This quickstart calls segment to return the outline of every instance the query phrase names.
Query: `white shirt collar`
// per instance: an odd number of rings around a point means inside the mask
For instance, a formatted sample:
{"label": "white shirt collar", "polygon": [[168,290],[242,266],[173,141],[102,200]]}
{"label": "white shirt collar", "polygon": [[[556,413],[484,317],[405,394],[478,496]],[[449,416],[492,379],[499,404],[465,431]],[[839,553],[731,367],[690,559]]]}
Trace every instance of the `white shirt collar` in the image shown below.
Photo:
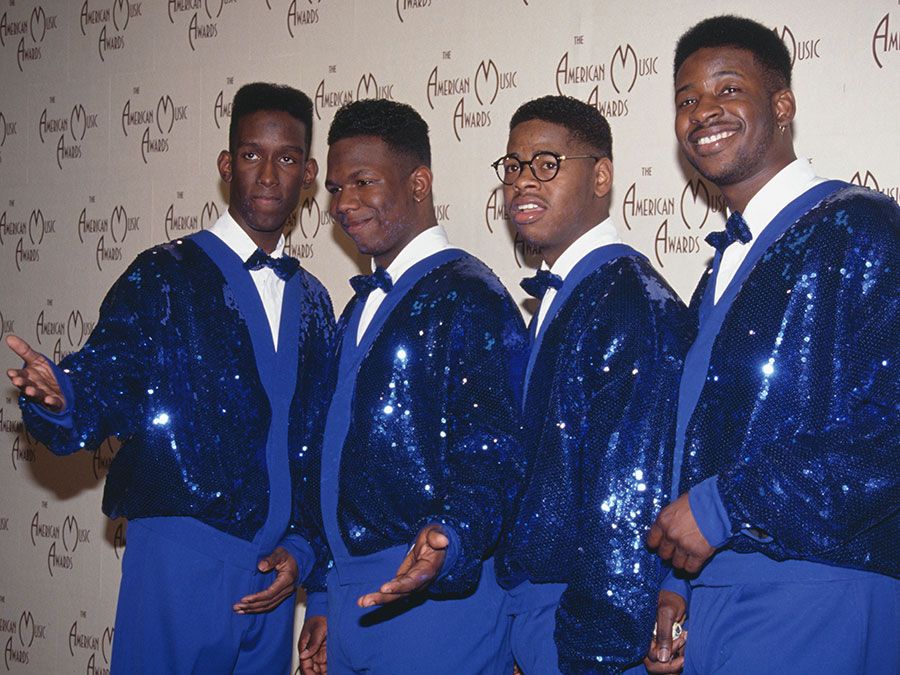
{"label": "white shirt collar", "polygon": [[[445,229],[439,224],[420,233],[404,247],[386,269],[393,283],[397,283],[400,278],[407,270],[420,261],[436,253],[450,247],[449,242]],[[371,265],[374,272],[376,264],[373,257]]]}
{"label": "white shirt collar", "polygon": [[[240,226],[227,209],[208,230],[220,238],[242,261],[246,261],[255,251],[258,247],[244,230]],[[274,258],[282,257],[285,244],[283,232],[274,250],[270,255]]]}
{"label": "white shirt collar", "polygon": [[618,232],[611,218],[609,217],[590,229],[573,242],[560,256],[551,267],[547,267],[546,263],[542,263],[542,268],[548,269],[553,273],[558,275],[564,280],[574,267],[588,254],[594,250],[603,246],[621,242]]}
{"label": "white shirt collar", "polygon": [[823,182],[825,179],[817,177],[808,159],[798,158],[786,166],[772,178],[751,198],[742,214],[752,234],[755,239],[784,207],[816,184]]}

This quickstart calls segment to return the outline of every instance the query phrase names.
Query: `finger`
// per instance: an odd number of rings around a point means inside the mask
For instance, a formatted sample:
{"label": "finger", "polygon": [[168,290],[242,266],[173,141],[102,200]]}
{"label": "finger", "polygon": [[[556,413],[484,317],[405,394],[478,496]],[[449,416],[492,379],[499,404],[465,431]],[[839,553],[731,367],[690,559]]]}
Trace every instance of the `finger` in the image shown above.
{"label": "finger", "polygon": [[10,335],[6,338],[6,342],[10,349],[25,361],[29,365],[33,362],[43,357],[40,354],[31,348],[31,346],[24,340],[14,335]]}
{"label": "finger", "polygon": [[413,566],[417,559],[417,553],[415,545],[406,555],[400,565],[395,575],[395,578],[405,575]]}
{"label": "finger", "polygon": [[655,674],[667,674],[680,673],[684,665],[684,656],[679,656],[671,660],[667,663],[653,662],[649,657],[644,659],[643,665],[649,673]]}
{"label": "finger", "polygon": [[435,550],[444,550],[449,547],[449,539],[447,535],[443,533],[440,529],[435,528],[428,531],[426,535],[426,542],[428,546]]}
{"label": "finger", "polygon": [[301,642],[306,638],[306,642],[301,648],[300,659],[312,658],[316,654],[323,645],[327,634],[325,629],[315,626],[309,629],[305,628],[301,634]]}
{"label": "finger", "polygon": [[275,568],[277,564],[277,560],[275,554],[271,554],[261,559],[258,562],[257,569],[261,572],[268,572]]}
{"label": "finger", "polygon": [[367,608],[379,605],[386,605],[408,596],[406,593],[396,594],[379,592],[369,593],[358,598],[357,603],[360,608]]}
{"label": "finger", "polygon": [[657,549],[661,543],[663,538],[663,530],[658,524],[658,519],[651,527],[650,532],[647,538],[647,546],[651,549]]}
{"label": "finger", "polygon": [[672,557],[671,562],[672,566],[678,569],[686,569],[686,565],[688,564],[690,559],[683,549],[677,548],[674,553]]}
{"label": "finger", "polygon": [[669,560],[673,555],[676,549],[675,544],[665,537],[658,546],[656,552],[659,557],[664,560]]}

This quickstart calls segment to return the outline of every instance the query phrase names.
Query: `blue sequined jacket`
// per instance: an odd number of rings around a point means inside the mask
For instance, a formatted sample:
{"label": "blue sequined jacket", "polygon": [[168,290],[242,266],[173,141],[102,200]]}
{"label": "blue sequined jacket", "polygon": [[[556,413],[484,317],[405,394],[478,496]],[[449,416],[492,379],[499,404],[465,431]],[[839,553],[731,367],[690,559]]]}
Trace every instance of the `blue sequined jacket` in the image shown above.
{"label": "blue sequined jacket", "polygon": [[[467,593],[477,584],[483,560],[492,555],[506,510],[517,490],[516,466],[520,456],[520,402],[521,376],[527,356],[527,340],[520,312],[499,280],[482,262],[458,250],[455,258],[434,267],[412,285],[384,321],[350,382],[339,383],[353,388],[349,427],[341,449],[338,479],[337,522],[343,544],[351,556],[362,556],[400,545],[410,545],[421,528],[430,523],[446,524],[458,535],[459,550],[454,563],[428,588],[433,593]],[[336,344],[357,339],[348,324],[360,300],[352,298],[338,323]],[[307,584],[312,591],[324,588],[324,563]],[[397,286],[390,293],[403,293]]]}
{"label": "blue sequined jacket", "polygon": [[[799,559],[899,576],[900,572],[900,376],[897,366],[900,326],[898,274],[898,238],[900,234],[900,209],[894,201],[863,188],[843,187],[805,214],[765,252],[744,282],[716,336],[700,398],[687,427],[680,488],[683,492],[714,475],[725,522],[723,547],[738,552],[758,551],[775,560]],[[691,305],[697,309],[710,276],[705,275]]]}
{"label": "blue sequined jacket", "polygon": [[[269,481],[265,456],[271,411],[256,363],[249,327],[221,270],[191,237],[143,251],[115,283],[102,303],[98,323],[84,347],[61,362],[66,378],[68,414],[55,421],[23,401],[23,417],[30,432],[58,455],[96,447],[106,438],[115,435],[123,442],[108,471],[102,506],[108,517],[190,516],[232,536],[251,541],[267,517]],[[300,508],[307,472],[306,457],[321,441],[327,356],[331,353],[334,321],[329,295],[312,274],[299,270],[301,300],[298,371],[289,414],[288,449],[293,490],[289,531],[312,539]]]}
{"label": "blue sequined jacket", "polygon": [[655,598],[662,572],[657,560],[643,544],[657,511],[668,501],[678,380],[689,338],[686,307],[645,258],[631,252],[592,270],[580,281],[545,330],[527,387],[524,413],[528,463],[524,490],[513,525],[506,531],[497,557],[498,579],[508,588],[522,581],[568,584],[557,611],[556,639],[562,671],[568,673],[608,672],[641,660],[654,622]]}

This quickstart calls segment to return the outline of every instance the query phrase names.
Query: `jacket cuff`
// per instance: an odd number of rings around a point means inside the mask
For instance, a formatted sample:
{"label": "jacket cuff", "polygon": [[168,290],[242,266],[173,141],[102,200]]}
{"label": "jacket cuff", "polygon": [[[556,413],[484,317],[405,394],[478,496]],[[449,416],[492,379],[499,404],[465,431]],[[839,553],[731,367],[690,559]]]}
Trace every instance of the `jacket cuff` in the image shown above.
{"label": "jacket cuff", "polygon": [[686,606],[690,606],[691,590],[690,583],[685,579],[679,576],[670,568],[667,574],[660,585],[660,590],[668,591],[679,595],[685,599]]}
{"label": "jacket cuff", "polygon": [[278,544],[292,555],[298,566],[298,572],[297,585],[302,584],[312,570],[316,560],[315,554],[311,546],[306,539],[299,535],[295,534],[288,534]]}
{"label": "jacket cuff", "polygon": [[20,396],[20,404],[23,409],[27,408],[29,412],[54,425],[69,429],[74,428],[74,417],[72,413],[74,405],[74,390],[69,375],[49,358],[47,360],[59,385],[66,404],[64,409],[59,412],[53,412],[42,405],[28,399],[24,395]]}
{"label": "jacket cuff", "polygon": [[689,503],[694,517],[701,532],[711,546],[717,548],[723,545],[733,534],[730,519],[720,497],[717,483],[718,475],[713,475],[691,488],[688,494]]}

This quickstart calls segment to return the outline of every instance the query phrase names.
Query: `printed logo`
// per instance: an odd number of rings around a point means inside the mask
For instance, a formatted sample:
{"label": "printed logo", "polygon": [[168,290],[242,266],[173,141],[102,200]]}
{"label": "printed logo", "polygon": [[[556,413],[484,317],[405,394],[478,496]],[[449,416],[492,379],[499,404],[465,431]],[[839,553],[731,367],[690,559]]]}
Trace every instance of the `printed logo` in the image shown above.
{"label": "printed logo", "polygon": [[213,118],[217,129],[220,129],[223,124],[226,124],[226,118],[230,121],[233,103],[224,99],[224,90],[220,90],[216,97],[213,108]]}
{"label": "printed logo", "polygon": [[2,149],[6,142],[8,137],[18,135],[17,128],[17,121],[9,120],[1,110],[0,113],[0,164],[2,164]]}
{"label": "printed logo", "polygon": [[205,203],[200,213],[178,213],[174,202],[168,207],[164,220],[166,239],[170,240],[191,234],[205,228],[218,218],[218,208],[213,200]]}
{"label": "printed logo", "polygon": [[70,514],[65,517],[61,524],[49,522],[42,520],[40,511],[36,511],[31,522],[30,533],[33,546],[37,547],[39,541],[48,540],[49,544],[47,555],[47,567],[49,575],[53,577],[59,570],[68,571],[74,569],[74,554],[80,544],[90,545],[90,530],[79,528],[76,517]]}
{"label": "printed logo", "polygon": [[[437,65],[430,72],[426,85],[426,96],[430,108],[434,109],[444,97],[457,99],[451,115],[451,123],[455,138],[461,142],[462,136],[470,129],[489,127],[492,123],[492,106],[502,92],[518,88],[518,71],[504,71],[491,57],[480,61],[469,75],[455,73],[448,75],[444,67]],[[451,60],[451,52],[443,52],[442,60]]]}
{"label": "printed logo", "polygon": [[[608,64],[604,62],[583,62],[568,51],[564,52],[556,66],[555,79],[557,92],[561,95],[583,97],[588,87],[592,87],[584,100],[596,108],[607,118],[628,116],[629,112],[629,100],[623,97],[632,92],[639,80],[658,75],[658,56],[640,56],[629,42],[617,46],[613,51]],[[608,81],[614,93],[607,96],[602,95],[601,86]],[[583,44],[583,36],[576,36],[576,44]]]}
{"label": "printed logo", "polygon": [[[394,83],[379,81],[373,73],[369,72],[361,75],[354,87],[342,87],[335,89],[331,88],[330,78],[323,78],[318,85],[313,99],[315,112],[317,119],[322,119],[322,114],[329,109],[335,109],[353,101],[370,98],[393,99],[393,93]],[[337,68],[333,65],[328,67],[328,74],[336,74]]]}
{"label": "printed logo", "polygon": [[[24,72],[24,66],[29,63],[42,60],[42,45],[49,31],[57,30],[57,15],[48,15],[40,3],[32,8],[30,14],[17,16],[11,16],[9,12],[4,12],[0,17],[0,45],[5,47],[8,41],[13,44],[18,40],[16,51],[17,66],[20,72]],[[14,8],[14,3],[10,2],[10,8]]]}
{"label": "printed logo", "polygon": [[8,672],[11,664],[28,665],[30,660],[30,650],[36,640],[46,640],[47,625],[37,623],[30,610],[25,609],[20,615],[18,621],[4,617],[0,617],[0,633],[9,634],[4,649],[4,664]]}
{"label": "printed logo", "polygon": [[126,546],[125,522],[122,518],[118,523],[114,531],[113,540],[113,547],[117,559],[120,559]]}
{"label": "printed logo", "polygon": [[58,135],[56,146],[56,160],[59,170],[63,170],[64,164],[72,160],[77,160],[83,157],[82,143],[88,131],[92,133],[100,127],[99,114],[88,112],[82,103],[75,103],[67,115],[53,116],[49,108],[44,108],[39,119],[38,125],[39,137],[42,144],[50,142],[51,137]]}
{"label": "printed logo", "polygon": [[143,2],[135,0],[112,0],[112,7],[97,8],[96,3],[90,5],[90,0],[85,0],[82,6],[80,16],[80,28],[82,36],[87,37],[89,29],[99,26],[97,42],[97,49],[100,60],[105,61],[107,55],[111,52],[121,52],[126,46],[125,32],[132,20],[142,19]]}
{"label": "printed logo", "polygon": [[[88,207],[82,208],[77,221],[79,242],[83,243],[94,243],[95,261],[98,271],[103,271],[105,263],[121,263],[124,259],[123,246],[129,232],[140,231],[140,216],[129,216],[125,207],[121,204],[114,206],[109,216],[98,216],[88,212]],[[92,197],[88,197],[92,204],[96,200]]]}
{"label": "printed logo", "polygon": [[[164,93],[156,100],[155,105],[141,106],[130,98],[126,100],[121,113],[121,126],[124,137],[128,137],[131,130],[133,136],[140,135],[141,156],[144,163],[148,164],[152,156],[169,152],[171,135],[176,126],[186,122],[189,118],[188,104],[177,104],[169,93]],[[139,88],[135,88],[134,93],[139,94]]]}

